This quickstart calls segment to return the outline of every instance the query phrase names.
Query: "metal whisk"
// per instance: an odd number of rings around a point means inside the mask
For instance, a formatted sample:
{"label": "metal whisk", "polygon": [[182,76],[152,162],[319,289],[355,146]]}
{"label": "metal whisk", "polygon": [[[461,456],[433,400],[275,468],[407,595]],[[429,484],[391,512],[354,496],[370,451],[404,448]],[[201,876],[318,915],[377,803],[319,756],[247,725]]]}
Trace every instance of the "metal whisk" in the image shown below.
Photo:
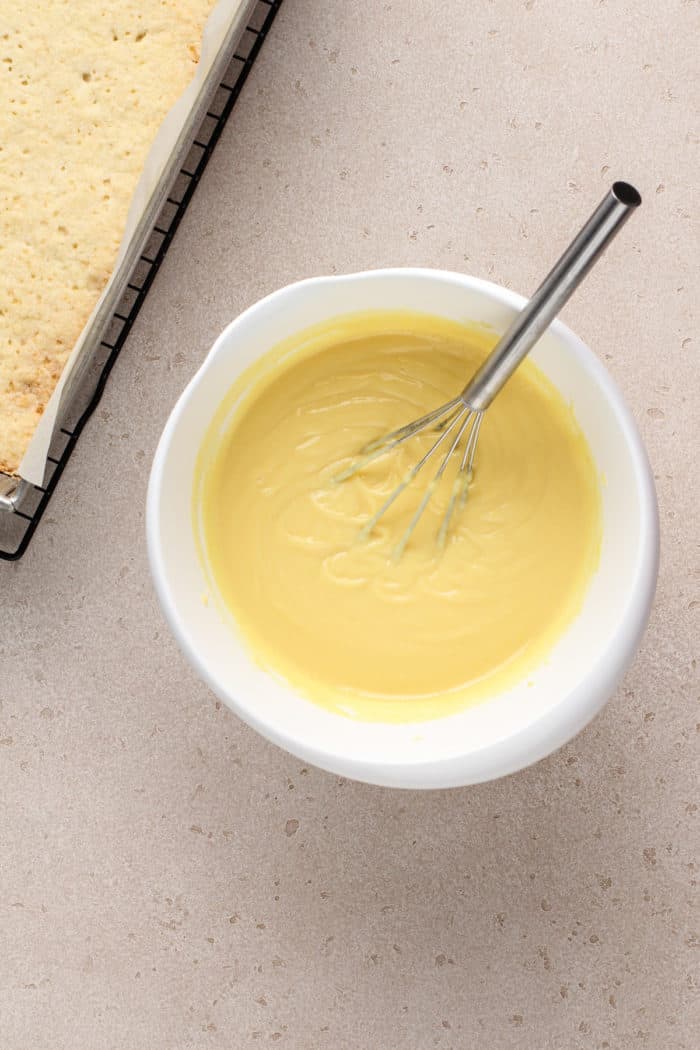
{"label": "metal whisk", "polygon": [[633,186],[625,182],[617,181],[492,351],[458,396],[421,417],[367,444],[352,464],[336,476],[335,481],[342,482],[357,474],[372,461],[388,453],[428,428],[440,432],[433,445],[411,469],[382,505],[363,527],[360,536],[366,539],[389,508],[442,447],[446,451],[409,524],[394,551],[394,559],[400,558],[447,467],[454,453],[461,448],[459,465],[449,502],[438,533],[438,546],[444,546],[455,510],[464,506],[472,476],[479,435],[486,409],[581,282],[635,208],[641,204],[641,196]]}

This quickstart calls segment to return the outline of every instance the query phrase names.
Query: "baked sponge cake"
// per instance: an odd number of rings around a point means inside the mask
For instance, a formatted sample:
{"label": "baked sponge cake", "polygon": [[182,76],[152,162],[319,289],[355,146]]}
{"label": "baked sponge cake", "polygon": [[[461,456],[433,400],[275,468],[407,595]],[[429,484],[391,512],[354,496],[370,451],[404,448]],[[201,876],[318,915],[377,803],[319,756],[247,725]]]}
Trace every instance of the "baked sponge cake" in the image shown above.
{"label": "baked sponge cake", "polygon": [[215,0],[11,0],[0,4],[0,388],[0,470],[14,475],[69,355],[113,270],[130,202],[159,124],[194,75],[203,28]]}

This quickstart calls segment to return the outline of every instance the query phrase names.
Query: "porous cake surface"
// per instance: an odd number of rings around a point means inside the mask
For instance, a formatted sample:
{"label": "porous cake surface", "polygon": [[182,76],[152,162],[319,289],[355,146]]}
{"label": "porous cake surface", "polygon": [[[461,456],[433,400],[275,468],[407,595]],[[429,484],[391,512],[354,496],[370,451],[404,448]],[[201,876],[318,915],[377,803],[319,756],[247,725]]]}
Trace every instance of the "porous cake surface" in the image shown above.
{"label": "porous cake surface", "polygon": [[0,280],[0,471],[15,473],[64,365],[112,271],[124,230],[130,202],[160,122],[194,75],[203,28],[215,0],[37,0],[5,0],[0,9]]}

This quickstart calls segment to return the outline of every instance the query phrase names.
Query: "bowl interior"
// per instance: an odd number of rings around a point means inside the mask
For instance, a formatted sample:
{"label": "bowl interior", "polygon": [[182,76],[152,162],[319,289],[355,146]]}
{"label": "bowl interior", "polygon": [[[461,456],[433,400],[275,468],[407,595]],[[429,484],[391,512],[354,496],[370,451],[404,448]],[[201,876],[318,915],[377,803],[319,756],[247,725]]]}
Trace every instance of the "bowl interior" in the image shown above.
{"label": "bowl interior", "polygon": [[646,458],[632,421],[611,379],[589,349],[563,325],[555,323],[532,351],[535,361],[573,405],[601,475],[603,498],[603,539],[599,568],[591,584],[581,613],[534,676],[488,702],[440,720],[394,725],[354,722],[322,710],[255,665],[229,625],[222,621],[215,604],[203,602],[208,585],[201,567],[192,526],[191,504],[196,457],[206,430],[226,390],[247,366],[288,335],[337,315],[369,309],[412,309],[456,320],[483,322],[502,333],[524,300],[484,281],[438,271],[395,270],[311,280],[285,288],[250,308],[222,333],[204,364],[179,401],[165,429],[154,464],[149,491],[148,518],[149,549],[155,582],[164,611],[185,653],[215,692],[253,727],[298,756],[335,772],[374,782],[404,786],[436,786],[473,782],[509,772],[537,759],[575,734],[602,706],[634,652],[647,617],[656,575],[656,506]]}

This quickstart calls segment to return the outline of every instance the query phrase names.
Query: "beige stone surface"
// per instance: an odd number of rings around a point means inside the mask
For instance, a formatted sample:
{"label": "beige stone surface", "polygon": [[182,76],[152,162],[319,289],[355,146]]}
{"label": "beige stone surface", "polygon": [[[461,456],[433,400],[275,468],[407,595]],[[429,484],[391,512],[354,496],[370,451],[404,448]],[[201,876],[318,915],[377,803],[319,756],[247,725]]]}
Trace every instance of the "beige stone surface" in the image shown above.
{"label": "beige stone surface", "polygon": [[[0,566],[0,1042],[4,1050],[213,1050],[273,1044],[298,1050],[485,1047],[500,1050],[694,1050],[698,1044],[698,672],[700,553],[698,547],[698,123],[698,4],[644,0],[540,0],[457,3],[287,0],[133,332],[25,559]],[[148,577],[144,541],[144,494],[155,441],[174,401],[224,323],[259,296],[297,277],[395,263],[461,268],[527,293],[615,175],[638,182],[646,204],[566,311],[566,319],[600,354],[624,390],[647,443],[658,484],[663,535],[661,574],[653,617],[635,665],[601,716],[572,744],[535,767],[499,782],[447,793],[397,793],[343,781],[307,767],[261,740],[215,701],[187,668],[159,614]]]}

